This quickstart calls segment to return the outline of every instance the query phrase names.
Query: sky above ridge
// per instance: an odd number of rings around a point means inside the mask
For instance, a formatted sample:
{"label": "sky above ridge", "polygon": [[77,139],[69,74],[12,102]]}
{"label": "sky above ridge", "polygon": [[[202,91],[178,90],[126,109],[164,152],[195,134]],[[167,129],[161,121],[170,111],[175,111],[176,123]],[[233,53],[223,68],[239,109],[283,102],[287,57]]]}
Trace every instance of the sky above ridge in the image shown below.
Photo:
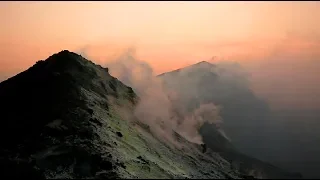
{"label": "sky above ridge", "polygon": [[[46,58],[52,54],[65,49],[77,52],[85,52],[96,62],[102,64],[111,59],[129,47],[134,47],[138,58],[149,63],[157,74],[183,67],[203,60],[214,61],[237,61],[251,73],[252,85],[256,92],[276,103],[296,106],[311,107],[320,105],[320,85],[318,84],[320,64],[319,60],[320,54],[320,3],[315,1],[311,2],[276,2],[220,2],[216,1],[198,2],[127,2],[123,1],[115,2],[108,1],[102,2],[6,2],[2,1],[0,5],[0,46],[0,75],[4,78],[24,70],[34,64],[37,60]],[[285,99],[278,97],[282,97],[286,95]],[[217,58],[212,60],[212,56]]]}

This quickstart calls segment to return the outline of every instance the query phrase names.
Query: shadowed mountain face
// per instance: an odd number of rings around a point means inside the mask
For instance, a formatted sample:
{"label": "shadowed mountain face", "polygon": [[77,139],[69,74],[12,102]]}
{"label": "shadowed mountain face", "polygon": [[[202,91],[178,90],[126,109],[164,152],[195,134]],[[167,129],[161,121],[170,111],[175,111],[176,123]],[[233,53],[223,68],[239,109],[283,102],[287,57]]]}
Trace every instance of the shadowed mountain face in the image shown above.
{"label": "shadowed mountain face", "polygon": [[[246,153],[254,154],[256,152],[256,148],[265,148],[262,143],[266,137],[259,136],[264,129],[268,126],[267,121],[269,113],[269,109],[266,103],[255,96],[253,92],[249,88],[248,82],[240,68],[235,64],[227,65],[216,65],[206,62],[200,62],[200,63],[178,70],[159,75],[168,91],[172,90],[178,93],[179,101],[183,101],[185,105],[185,110],[189,111],[202,103],[206,103],[210,102],[221,106],[221,115],[223,119],[223,128],[226,133],[231,139],[234,145]],[[256,144],[256,146],[252,148],[252,144]]]}
{"label": "shadowed mountain face", "polygon": [[[173,137],[175,141],[181,145],[179,148],[161,140],[150,132],[150,127],[140,122],[133,114],[133,110],[140,100],[132,89],[110,75],[107,69],[93,63],[74,53],[67,51],[63,51],[51,56],[46,61],[40,61],[27,70],[7,80],[0,83],[0,108],[1,120],[0,133],[1,146],[0,151],[1,177],[18,177],[38,179],[55,178],[96,178],[100,179],[117,178],[244,178],[253,177],[243,171],[239,172],[238,168],[234,168],[230,160],[223,158],[211,148],[206,149],[202,146],[188,142],[185,138],[176,133]],[[218,142],[223,144],[227,147],[234,148],[218,132],[216,136]],[[252,172],[251,175],[258,176]]]}
{"label": "shadowed mountain face", "polygon": [[2,144],[1,153],[1,162],[3,166],[1,176],[13,177],[17,176],[22,177],[55,178],[86,177],[96,175],[97,171],[104,169],[109,171],[100,175],[113,177],[117,176],[112,170],[115,161],[110,154],[107,149],[112,141],[101,141],[102,136],[108,138],[108,134],[97,130],[97,128],[107,128],[106,123],[100,120],[98,108],[104,109],[107,117],[110,111],[106,95],[121,97],[133,102],[135,97],[130,88],[108,75],[107,70],[97,66],[78,55],[67,51],[63,51],[50,57],[45,61],[39,61],[32,67],[0,84],[0,93],[1,123],[0,136]]}
{"label": "shadowed mountain face", "polygon": [[319,153],[320,151],[320,146],[319,142],[320,138],[320,134],[318,129],[320,126],[319,120],[320,118],[320,114],[319,110],[315,109],[308,110],[304,109],[282,109],[274,112],[273,111],[274,117],[273,121],[277,122],[275,127],[274,125],[272,136],[276,139],[271,143],[275,146],[270,147],[268,150],[270,152],[268,157],[270,161],[277,165],[293,171],[298,171],[302,173],[304,178],[308,178],[317,179],[320,175],[319,171],[320,157]]}
{"label": "shadowed mountain face", "polygon": [[271,125],[268,120],[270,111],[266,103],[258,98],[249,87],[249,83],[247,80],[246,75],[242,70],[240,66],[236,64],[221,64],[215,65],[204,61],[199,63],[180,69],[157,76],[162,80],[167,92],[176,92],[175,97],[171,98],[174,104],[184,104],[184,106],[178,106],[178,111],[192,111],[201,104],[208,103],[213,103],[221,107],[220,114],[223,120],[222,126],[218,127],[213,125],[207,124],[201,127],[200,132],[203,137],[204,142],[211,148],[219,152],[225,158],[234,163],[241,163],[243,168],[254,169],[261,172],[256,172],[262,176],[275,177],[285,178],[291,176],[283,171],[273,166],[242,154],[237,149],[246,154],[252,155],[255,157],[262,158],[267,157],[260,154],[267,148],[269,140],[267,134],[270,134]]}

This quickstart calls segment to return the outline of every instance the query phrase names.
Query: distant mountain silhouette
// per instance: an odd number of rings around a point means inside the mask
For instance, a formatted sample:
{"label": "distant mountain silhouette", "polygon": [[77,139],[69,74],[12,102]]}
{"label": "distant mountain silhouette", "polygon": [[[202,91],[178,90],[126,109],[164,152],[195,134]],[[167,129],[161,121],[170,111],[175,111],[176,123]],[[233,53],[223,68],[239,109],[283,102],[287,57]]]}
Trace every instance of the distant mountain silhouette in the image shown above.
{"label": "distant mountain silhouette", "polygon": [[[200,130],[204,141],[208,147],[214,149],[218,152],[225,158],[235,163],[241,163],[243,167],[250,169],[254,166],[254,169],[259,169],[262,174],[269,177],[292,178],[289,174],[271,165],[245,155],[240,152],[247,154],[253,154],[259,157],[257,148],[266,148],[264,141],[267,137],[259,136],[267,134],[263,132],[265,128],[269,126],[268,121],[269,109],[266,103],[257,97],[249,87],[249,83],[244,72],[238,64],[213,64],[203,61],[193,65],[158,75],[167,91],[176,93],[178,98],[173,101],[180,101],[175,104],[184,104],[184,107],[178,106],[179,110],[192,112],[197,107],[201,104],[209,103],[213,103],[222,107],[220,115],[222,116],[223,122],[222,127],[216,127],[215,125],[205,124]],[[218,131],[222,128],[227,137],[231,139],[231,142]]]}
{"label": "distant mountain silhouette", "polygon": [[[0,112],[1,116],[0,137],[1,142],[0,155],[0,162],[1,166],[0,177],[7,178],[57,179],[92,178],[102,179],[119,178],[219,178],[254,178],[249,174],[242,173],[231,167],[229,162],[209,148],[189,142],[177,133],[174,137],[176,141],[183,144],[183,149],[174,148],[161,141],[150,133],[147,126],[134,119],[133,110],[139,99],[133,90],[109,74],[108,69],[95,64],[75,53],[64,50],[43,61],[39,61],[34,65],[25,71],[0,83]],[[132,117],[130,121],[124,117],[124,109],[128,116]]]}

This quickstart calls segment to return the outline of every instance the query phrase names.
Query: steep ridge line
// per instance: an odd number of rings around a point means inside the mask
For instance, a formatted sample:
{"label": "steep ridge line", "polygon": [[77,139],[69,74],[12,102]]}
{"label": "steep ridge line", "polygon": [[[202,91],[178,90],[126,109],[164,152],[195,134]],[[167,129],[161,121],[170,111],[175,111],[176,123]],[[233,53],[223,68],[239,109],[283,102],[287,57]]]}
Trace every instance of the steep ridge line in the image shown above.
{"label": "steep ridge line", "polygon": [[190,143],[182,137],[177,135],[177,140],[184,144],[183,149],[173,148],[150,134],[148,128],[137,122],[131,112],[139,99],[131,88],[125,85],[108,73],[108,69],[95,64],[74,53],[64,50],[43,61],[39,61],[29,69],[7,80],[0,83],[0,110],[2,124],[0,128],[2,146],[0,149],[1,177],[18,177],[39,179],[56,178],[96,178],[100,179],[119,178],[241,178],[246,177],[231,169],[230,163],[216,153],[209,149],[203,154],[201,146]]}

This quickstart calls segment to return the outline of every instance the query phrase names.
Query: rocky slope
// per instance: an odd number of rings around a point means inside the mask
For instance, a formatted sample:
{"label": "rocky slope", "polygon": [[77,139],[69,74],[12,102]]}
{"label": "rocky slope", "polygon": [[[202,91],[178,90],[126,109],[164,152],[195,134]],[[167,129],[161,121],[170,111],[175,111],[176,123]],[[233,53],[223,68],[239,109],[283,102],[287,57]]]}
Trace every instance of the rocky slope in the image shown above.
{"label": "rocky slope", "polygon": [[132,114],[133,109],[139,99],[131,88],[125,85],[109,74],[107,69],[95,64],[76,54],[65,50],[51,56],[44,61],[39,61],[29,69],[7,80],[0,83],[0,109],[1,119],[0,134],[1,146],[0,151],[1,177],[18,177],[38,179],[59,178],[97,178],[101,179],[114,178],[237,178],[250,177],[242,175],[236,170],[232,169],[231,164],[209,148],[204,152],[201,146],[188,142],[178,134],[174,135],[175,140],[182,144],[181,148],[177,148],[168,143],[161,141],[150,133],[147,126],[138,122]]}
{"label": "rocky slope", "polygon": [[[206,124],[201,127],[200,131],[207,146],[217,152],[231,163],[233,167],[239,170],[243,173],[250,174],[256,177],[265,178],[301,178],[301,174],[289,173],[281,169],[269,164],[243,154],[239,152],[238,148],[245,151],[246,154],[255,154],[251,152],[259,152],[258,148],[268,148],[261,145],[266,143],[264,137],[258,136],[265,133],[260,133],[268,126],[266,118],[268,114],[268,108],[264,102],[258,99],[250,89],[245,74],[237,64],[221,65],[216,65],[203,61],[196,64],[159,75],[158,76],[162,81],[167,92],[175,92],[175,97],[171,98],[174,104],[179,105],[176,111],[192,111],[201,104],[212,103],[222,107],[221,114],[223,121],[222,127],[218,127],[214,125]],[[230,142],[231,137],[232,143]]]}

